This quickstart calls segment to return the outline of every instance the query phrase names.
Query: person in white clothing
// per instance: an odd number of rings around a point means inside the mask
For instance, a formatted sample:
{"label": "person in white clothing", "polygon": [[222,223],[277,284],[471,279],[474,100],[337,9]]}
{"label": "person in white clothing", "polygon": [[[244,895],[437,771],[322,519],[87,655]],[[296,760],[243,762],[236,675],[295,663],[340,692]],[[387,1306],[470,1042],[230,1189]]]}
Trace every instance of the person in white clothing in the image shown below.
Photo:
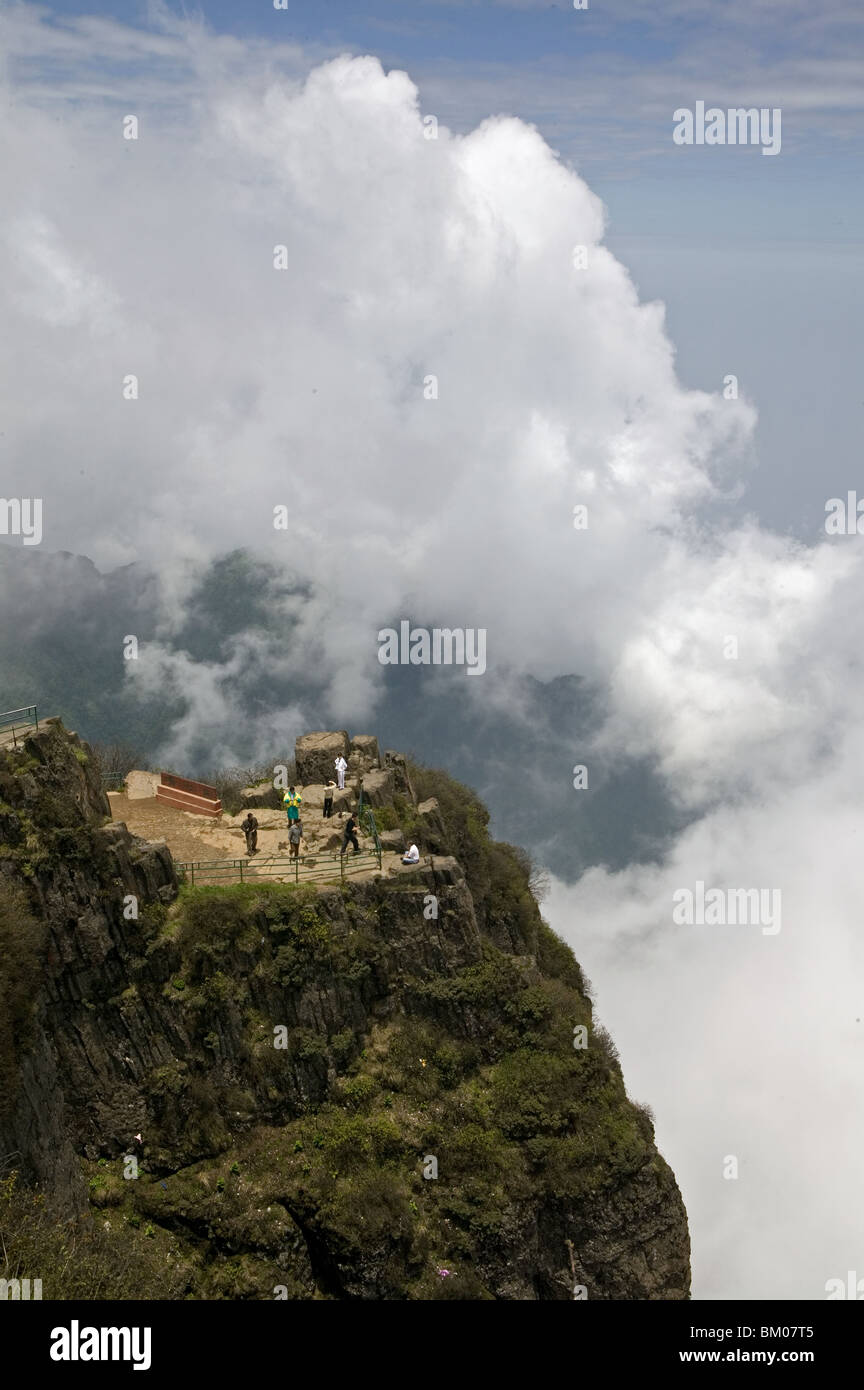
{"label": "person in white clothing", "polygon": [[343,756],[339,755],[335,760],[335,767],[337,775],[338,789],[345,789],[345,776],[348,765]]}
{"label": "person in white clothing", "polygon": [[416,844],[412,844],[402,858],[402,864],[414,864],[419,862],[420,856],[419,850]]}

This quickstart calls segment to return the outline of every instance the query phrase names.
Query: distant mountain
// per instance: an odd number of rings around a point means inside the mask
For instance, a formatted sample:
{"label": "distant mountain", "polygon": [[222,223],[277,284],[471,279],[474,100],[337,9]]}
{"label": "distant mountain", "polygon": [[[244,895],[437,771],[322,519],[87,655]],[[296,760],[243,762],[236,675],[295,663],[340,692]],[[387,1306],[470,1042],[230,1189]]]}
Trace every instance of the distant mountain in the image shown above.
{"label": "distant mountain", "polygon": [[[158,639],[169,652],[186,654],[192,671],[225,667],[231,716],[192,719],[179,772],[198,778],[212,773],[221,735],[249,763],[285,757],[264,732],[283,709],[300,709],[305,728],[358,725],[348,689],[341,710],[324,699],[326,680],[289,659],[296,616],[310,597],[307,587],[239,550],[216,559],[203,571],[185,603],[181,625],[164,626],[165,600],[158,576],[135,564],[102,575],[86,557],[0,545],[0,709],[36,703],[44,714],[58,714],[92,740],[130,744],[144,760],[155,758],[191,705],[180,686],[140,695],[124,666],[123,639],[133,633],[141,644]],[[572,880],[592,864],[603,863],[616,870],[631,862],[655,858],[684,822],[648,764],[619,758],[589,760],[589,789],[574,790],[572,768],[586,759],[586,747],[603,714],[599,696],[576,674],[544,683],[525,676],[501,697],[492,670],[482,676],[484,699],[466,698],[464,672],[399,666],[384,668],[386,686],[374,718],[386,745],[407,749],[420,761],[440,766],[479,792],[490,808],[497,834],[526,846],[561,877]],[[244,661],[230,665],[233,643],[244,638]]]}

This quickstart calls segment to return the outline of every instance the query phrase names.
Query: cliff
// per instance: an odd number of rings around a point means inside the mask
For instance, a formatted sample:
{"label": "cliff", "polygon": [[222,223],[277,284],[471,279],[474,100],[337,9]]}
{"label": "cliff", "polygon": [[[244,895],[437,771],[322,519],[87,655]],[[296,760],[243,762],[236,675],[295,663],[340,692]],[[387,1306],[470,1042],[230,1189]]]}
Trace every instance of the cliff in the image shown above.
{"label": "cliff", "polygon": [[530,867],[521,851],[490,840],[485,809],[468,790],[439,773],[411,767],[410,778],[374,777],[380,824],[399,828],[437,857],[415,869],[325,888],[256,883],[220,888],[180,887],[167,847],[145,843],[114,824],[84,744],[55,721],[0,757],[0,1160],[4,1275],[42,1277],[45,1297],[570,1299],[578,1282],[592,1299],[681,1299],[689,1296],[687,1217],[672,1172],[655,1148],[650,1115],[628,1100],[612,1043],[594,1023],[588,989],[571,951],[544,923],[529,888]]}

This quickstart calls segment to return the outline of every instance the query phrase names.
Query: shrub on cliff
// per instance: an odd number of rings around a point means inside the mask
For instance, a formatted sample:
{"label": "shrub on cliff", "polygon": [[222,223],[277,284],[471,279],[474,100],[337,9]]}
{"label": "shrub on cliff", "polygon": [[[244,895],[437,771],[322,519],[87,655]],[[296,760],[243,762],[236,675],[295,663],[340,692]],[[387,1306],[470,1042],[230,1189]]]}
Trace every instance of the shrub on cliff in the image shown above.
{"label": "shrub on cliff", "polygon": [[15,1170],[0,1177],[0,1279],[41,1279],[43,1300],[97,1299],[182,1299],[189,1285],[190,1266],[168,1237],[151,1242],[127,1226],[105,1227],[105,1222],[92,1217],[64,1218],[52,1208],[44,1193],[21,1186]]}

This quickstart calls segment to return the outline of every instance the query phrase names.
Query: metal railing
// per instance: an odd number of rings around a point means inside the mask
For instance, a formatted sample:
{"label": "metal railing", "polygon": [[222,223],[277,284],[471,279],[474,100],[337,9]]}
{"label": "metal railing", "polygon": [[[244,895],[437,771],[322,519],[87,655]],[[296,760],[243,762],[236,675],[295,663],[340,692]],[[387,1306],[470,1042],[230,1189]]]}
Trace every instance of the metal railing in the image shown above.
{"label": "metal railing", "polygon": [[361,850],[358,854],[352,850],[344,854],[335,853],[298,856],[270,856],[207,861],[188,861],[175,864],[178,874],[183,875],[191,885],[209,883],[245,883],[263,879],[289,880],[295,883],[308,882],[343,882],[350,873],[370,868],[374,865],[381,869],[381,850]]}
{"label": "metal railing", "polygon": [[358,822],[365,827],[365,832],[372,837],[380,868],[382,848],[372,806],[364,803],[364,793],[361,785],[357,816]]}
{"label": "metal railing", "polygon": [[7,736],[11,734],[13,745],[17,747],[18,733],[22,730],[34,728],[39,729],[37,707],[34,705],[0,713],[0,740],[6,741]]}

